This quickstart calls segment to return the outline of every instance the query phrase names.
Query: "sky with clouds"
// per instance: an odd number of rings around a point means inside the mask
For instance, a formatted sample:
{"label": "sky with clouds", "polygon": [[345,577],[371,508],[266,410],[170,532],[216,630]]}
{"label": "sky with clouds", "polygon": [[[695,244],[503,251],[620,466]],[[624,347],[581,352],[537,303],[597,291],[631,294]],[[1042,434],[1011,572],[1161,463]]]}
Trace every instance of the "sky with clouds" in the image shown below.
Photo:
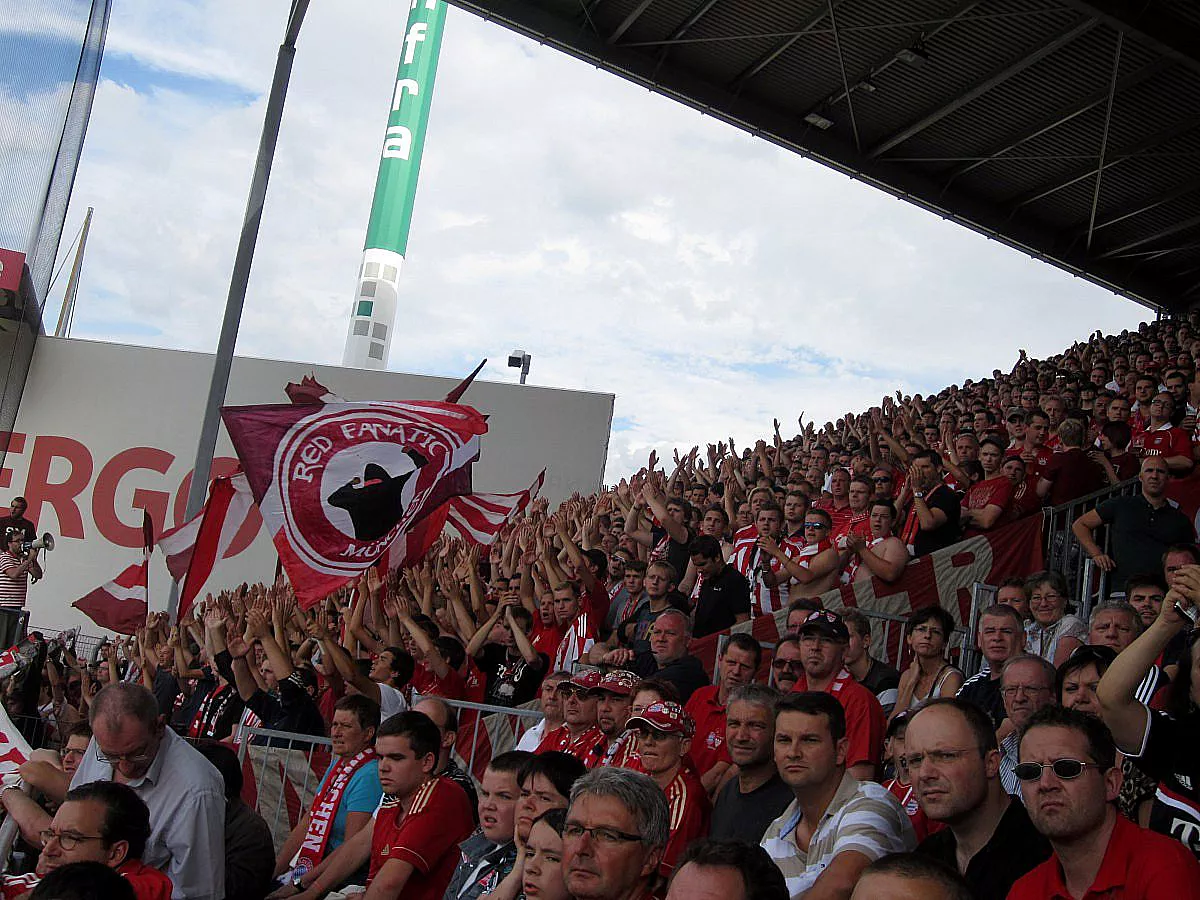
{"label": "sky with clouds", "polygon": [[[1097,329],[1134,328],[1146,309],[664,98],[452,8],[448,17],[390,364],[397,371],[459,376],[489,356],[483,378],[516,381],[505,355],[516,346],[533,354],[530,383],[614,393],[617,401],[606,479],[630,473],[654,446],[660,454],[732,436],[742,445],[768,432],[774,415],[791,424],[801,411],[820,422],[870,405],[896,388],[922,393],[1013,365],[1018,347],[1046,356]],[[214,350],[286,5],[233,0],[114,0],[106,53],[64,239],[74,234],[88,205],[96,210],[76,312],[74,336],[190,350]],[[340,0],[313,3],[303,28],[238,344],[240,354],[330,364],[341,359],[408,3]],[[0,111],[46,102],[63,85],[33,82],[0,65]],[[0,38],[52,52],[63,29],[50,14],[0,29]],[[21,147],[0,135],[0,154],[12,163]]]}

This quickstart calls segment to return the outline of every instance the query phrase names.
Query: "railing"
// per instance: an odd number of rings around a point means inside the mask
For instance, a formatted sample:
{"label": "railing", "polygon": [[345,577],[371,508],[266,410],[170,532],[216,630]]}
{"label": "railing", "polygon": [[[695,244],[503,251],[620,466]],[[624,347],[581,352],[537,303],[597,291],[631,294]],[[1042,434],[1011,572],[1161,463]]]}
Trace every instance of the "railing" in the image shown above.
{"label": "railing", "polygon": [[[1071,528],[1075,520],[1104,501],[1113,497],[1135,495],[1140,488],[1139,479],[1133,478],[1076,499],[1066,504],[1043,510],[1046,570],[1060,573],[1067,579],[1069,591],[1076,599],[1076,615],[1086,621],[1094,604],[1107,598],[1109,594],[1109,574],[1098,570],[1080,545]],[[1104,527],[1096,531],[1096,541],[1104,553],[1111,555],[1111,536],[1108,528]]]}
{"label": "railing", "polygon": [[275,846],[280,847],[304,811],[310,807],[318,786],[331,758],[331,740],[311,735],[248,727],[242,729],[243,740],[238,746],[238,753],[247,782],[253,785],[254,796],[248,800],[265,820],[271,831]]}

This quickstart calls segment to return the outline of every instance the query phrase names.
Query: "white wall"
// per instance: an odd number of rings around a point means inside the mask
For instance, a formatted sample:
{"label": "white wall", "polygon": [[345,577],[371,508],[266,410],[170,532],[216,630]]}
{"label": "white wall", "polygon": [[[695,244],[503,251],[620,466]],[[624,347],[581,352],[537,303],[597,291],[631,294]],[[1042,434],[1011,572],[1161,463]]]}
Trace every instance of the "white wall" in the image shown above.
{"label": "white wall", "polygon": [[[212,367],[212,355],[45,337],[39,339],[17,422],[0,474],[0,499],[6,506],[12,496],[26,495],[39,532],[50,531],[59,542],[46,561],[46,579],[30,589],[31,622],[51,628],[80,624],[93,634],[99,629],[69,605],[139,558],[141,509],[150,508],[158,532],[181,520]],[[594,492],[602,481],[613,408],[613,395],[477,381],[462,399],[490,417],[474,479],[476,491],[515,492],[528,487],[542,467],[548,468],[544,493],[553,503],[575,492]],[[245,358],[234,361],[227,399],[229,405],[287,402],[282,388],[308,374],[345,399],[442,399],[456,382],[450,379]],[[276,551],[261,530],[247,549],[219,564],[209,588],[270,579],[275,571]],[[164,609],[170,581],[157,552],[150,585],[152,608]],[[232,448],[222,427],[216,457],[233,458]]]}

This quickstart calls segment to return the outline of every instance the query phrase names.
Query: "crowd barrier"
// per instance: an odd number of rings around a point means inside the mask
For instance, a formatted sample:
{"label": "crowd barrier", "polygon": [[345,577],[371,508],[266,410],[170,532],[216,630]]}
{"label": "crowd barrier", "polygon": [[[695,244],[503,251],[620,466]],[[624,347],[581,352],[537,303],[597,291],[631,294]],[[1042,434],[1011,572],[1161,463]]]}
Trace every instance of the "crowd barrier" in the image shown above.
{"label": "crowd barrier", "polygon": [[[1080,545],[1072,530],[1072,526],[1075,520],[1104,501],[1114,497],[1136,495],[1140,489],[1139,478],[1133,478],[1056,507],[1048,507],[1043,510],[1046,570],[1061,573],[1067,580],[1071,594],[1075,599],[1076,615],[1086,621],[1094,604],[1109,598],[1109,574],[1098,569]],[[1111,536],[1107,527],[1097,529],[1095,540],[1105,554],[1111,555]]]}
{"label": "crowd barrier", "polygon": [[[261,815],[270,829],[276,846],[280,846],[311,804],[321,780],[332,758],[331,741],[327,738],[260,728],[243,728],[238,751],[244,778],[243,799]],[[513,708],[443,699],[445,703],[456,711],[459,718],[458,741],[453,755],[459,766],[479,780],[491,757],[514,748],[524,731],[543,717],[534,704]]]}

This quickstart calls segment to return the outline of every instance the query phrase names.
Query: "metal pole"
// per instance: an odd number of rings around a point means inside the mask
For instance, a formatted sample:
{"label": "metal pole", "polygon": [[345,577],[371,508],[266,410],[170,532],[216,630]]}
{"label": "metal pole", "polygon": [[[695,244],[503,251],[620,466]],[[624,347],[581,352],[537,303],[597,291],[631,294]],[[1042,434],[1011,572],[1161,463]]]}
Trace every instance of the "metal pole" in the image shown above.
{"label": "metal pole", "polygon": [[[251,183],[223,319],[187,503],[185,519],[197,514],[205,501],[220,421],[220,409],[224,401],[269,179],[300,28],[310,0],[293,0],[284,40],[279,49],[273,82],[266,109],[256,163]],[[169,618],[174,621],[178,603],[178,585],[174,584],[168,603]]]}
{"label": "metal pole", "polygon": [[526,380],[530,370],[531,356],[532,355],[526,354],[523,359],[520,375],[519,383],[522,385],[526,385]]}

